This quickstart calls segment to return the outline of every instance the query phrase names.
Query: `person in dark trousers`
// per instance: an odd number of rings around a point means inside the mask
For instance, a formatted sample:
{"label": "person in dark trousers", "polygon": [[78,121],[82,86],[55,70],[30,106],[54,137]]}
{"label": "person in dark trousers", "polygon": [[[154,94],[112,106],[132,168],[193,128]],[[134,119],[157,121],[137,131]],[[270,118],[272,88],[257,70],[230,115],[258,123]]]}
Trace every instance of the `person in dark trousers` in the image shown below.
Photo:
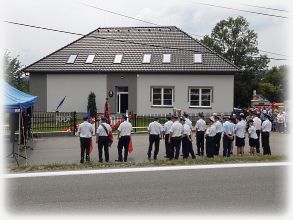
{"label": "person in dark trousers", "polygon": [[263,155],[271,155],[271,151],[269,141],[269,136],[272,128],[272,124],[269,119],[269,116],[266,114],[264,114],[265,121],[262,123],[262,127],[261,131],[262,131],[261,135],[262,139]]}
{"label": "person in dark trousers", "polygon": [[231,152],[231,148],[232,142],[234,135],[234,123],[233,125],[232,120],[234,119],[230,118],[229,119],[224,117],[223,120],[224,121],[223,126],[223,156],[226,157],[230,157]]}
{"label": "person in dark trousers", "polygon": [[151,159],[152,148],[154,143],[155,143],[154,158],[154,160],[157,160],[157,156],[159,152],[159,147],[160,141],[162,138],[163,131],[163,127],[159,122],[159,118],[157,117],[155,117],[153,122],[150,123],[148,128],[149,136],[149,141],[148,158],[149,162]]}
{"label": "person in dark trousers", "polygon": [[182,124],[178,121],[178,117],[176,116],[172,116],[172,119],[173,123],[170,129],[169,141],[170,145],[170,155],[169,159],[171,160],[173,159],[178,160],[180,152],[181,138],[183,132],[183,128]]}
{"label": "person in dark trousers", "polygon": [[256,129],[257,138],[256,143],[256,153],[260,153],[260,136],[261,126],[262,122],[260,118],[259,119],[259,114],[255,112],[254,114],[253,123]]}
{"label": "person in dark trousers", "polygon": [[94,131],[93,127],[92,126],[89,122],[87,122],[88,117],[87,116],[83,118],[83,123],[80,124],[78,128],[77,135],[78,136],[80,137],[81,157],[80,163],[84,163],[84,154],[86,154],[86,161],[89,162],[90,160],[90,138],[91,138]]}
{"label": "person in dark trousers", "polygon": [[166,153],[165,158],[169,158],[170,156],[170,148],[169,137],[170,129],[173,123],[171,119],[171,116],[169,115],[166,117],[168,121],[164,124],[163,129],[163,133],[165,141],[165,147]]}
{"label": "person in dark trousers", "polygon": [[222,124],[219,117],[215,114],[214,116],[214,120],[215,120],[214,124],[216,128],[215,144],[215,151],[214,155],[219,155],[220,145],[222,133],[223,131]]}
{"label": "person in dark trousers", "polygon": [[213,116],[209,118],[209,126],[206,130],[205,134],[206,142],[206,154],[208,158],[213,158],[214,156],[215,148],[215,144],[216,128],[214,124],[214,118]]}
{"label": "person in dark trousers", "polygon": [[188,159],[189,155],[190,154],[192,158],[193,159],[197,158],[196,157],[193,150],[192,144],[191,133],[191,129],[189,124],[187,123],[185,118],[180,118],[180,121],[183,126],[182,143],[183,160],[184,159]]}
{"label": "person in dark trousers", "polygon": [[[122,119],[123,122],[119,125],[118,130],[118,160],[115,161],[124,162],[122,161],[127,162],[128,154],[128,145],[129,145],[132,128],[132,127],[131,123],[127,121],[127,116],[123,114]],[[122,156],[122,151],[124,147],[124,159]]]}
{"label": "person in dark trousers", "polygon": [[98,127],[96,133],[96,143],[98,144],[99,162],[103,162],[103,149],[104,147],[105,161],[108,162],[109,162],[109,134],[112,130],[110,125],[106,123],[107,119],[104,117],[101,118],[101,123]]}
{"label": "person in dark trousers", "polygon": [[206,127],[206,123],[203,118],[204,118],[203,114],[199,114],[199,118],[196,123],[195,127],[196,137],[197,151],[197,155],[202,156],[204,156],[204,138]]}

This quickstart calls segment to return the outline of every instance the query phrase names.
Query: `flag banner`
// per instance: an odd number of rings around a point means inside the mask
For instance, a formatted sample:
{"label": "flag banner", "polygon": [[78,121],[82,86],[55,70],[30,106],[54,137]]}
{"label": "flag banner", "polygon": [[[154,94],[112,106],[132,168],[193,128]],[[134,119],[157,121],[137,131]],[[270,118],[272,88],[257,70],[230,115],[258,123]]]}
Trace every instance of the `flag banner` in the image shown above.
{"label": "flag banner", "polygon": [[130,135],[130,139],[128,147],[128,151],[130,154],[133,150],[132,139]]}
{"label": "flag banner", "polygon": [[61,106],[63,104],[66,97],[66,95],[61,101],[55,111],[57,112]]}
{"label": "flag banner", "polygon": [[[92,136],[90,139],[90,153],[91,153],[93,148],[92,143]],[[91,124],[90,110],[89,112],[88,110],[88,116],[87,121]]]}
{"label": "flag banner", "polygon": [[[108,97],[107,96],[104,108],[104,117],[107,118],[108,124],[111,125],[110,110],[110,106],[108,101]],[[113,142],[113,135],[111,131],[108,136],[111,142]]]}

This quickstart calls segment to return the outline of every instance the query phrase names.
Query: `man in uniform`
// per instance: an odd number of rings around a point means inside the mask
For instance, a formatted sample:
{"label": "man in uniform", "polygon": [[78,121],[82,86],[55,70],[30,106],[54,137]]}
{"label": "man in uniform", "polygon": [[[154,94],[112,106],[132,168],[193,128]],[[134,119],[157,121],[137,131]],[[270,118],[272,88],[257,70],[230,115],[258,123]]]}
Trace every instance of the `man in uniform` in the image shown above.
{"label": "man in uniform", "polygon": [[80,124],[78,128],[77,135],[78,136],[80,137],[81,157],[80,163],[84,163],[84,155],[86,152],[86,161],[89,162],[90,160],[90,137],[91,139],[93,132],[94,134],[94,130],[91,124],[87,121],[88,117],[86,115],[83,119],[83,123]]}
{"label": "man in uniform", "polygon": [[[178,118],[178,117],[174,115],[172,118],[173,123],[170,129],[169,141],[170,145],[170,155],[169,159],[171,160],[175,158],[177,160],[178,160],[180,152],[181,138],[183,131],[183,127],[181,123],[179,123]],[[175,156],[174,154],[175,151]]]}
{"label": "man in uniform", "polygon": [[153,144],[154,143],[155,143],[154,158],[154,160],[157,160],[157,157],[159,150],[160,139],[162,139],[162,135],[163,129],[162,125],[159,122],[159,118],[157,117],[155,117],[153,122],[150,123],[148,128],[149,136],[149,141],[148,158],[149,162],[151,159],[151,155]]}
{"label": "man in uniform", "polygon": [[199,118],[196,123],[195,127],[196,137],[197,151],[197,155],[202,156],[204,156],[204,136],[206,128],[206,123],[203,119],[203,115],[201,114],[199,114]]}
{"label": "man in uniform", "polygon": [[215,155],[219,156],[217,155],[219,155],[220,145],[221,138],[223,130],[222,124],[220,120],[219,120],[220,118],[216,115],[214,115],[215,122],[214,124],[216,128],[215,144]]}
{"label": "man in uniform", "polygon": [[256,144],[256,153],[260,153],[260,139],[261,123],[262,123],[260,118],[258,117],[258,113],[255,112],[254,115],[253,119],[253,123],[256,129],[256,133],[258,138],[257,137]]}
{"label": "man in uniform", "polygon": [[109,162],[109,145],[108,147],[109,139],[109,134],[112,130],[110,125],[107,122],[106,124],[107,119],[104,117],[101,118],[101,123],[98,127],[96,133],[96,143],[98,144],[99,162],[103,163],[103,149],[104,147],[105,161],[108,162]]}
{"label": "man in uniform", "polygon": [[215,121],[213,116],[212,115],[209,119],[209,126],[206,130],[205,134],[206,140],[206,154],[208,158],[212,158],[214,157],[215,147],[215,141],[214,141],[216,134],[216,128],[214,124],[214,120]]}
{"label": "man in uniform", "polygon": [[185,118],[180,118],[180,122],[183,126],[182,143],[183,160],[184,159],[188,159],[189,155],[190,153],[192,157],[192,159],[194,159],[196,158],[192,147],[191,130],[190,125],[186,123],[186,122]]}
{"label": "man in uniform", "polygon": [[238,116],[236,120],[237,124],[235,125],[235,129],[234,129],[236,137],[235,145],[237,146],[237,156],[241,155],[242,157],[244,153],[245,140],[246,122],[244,120],[245,115],[241,115],[239,118]]}
{"label": "man in uniform", "polygon": [[189,114],[186,112],[184,112],[183,117],[184,115],[185,124],[187,124],[190,128],[192,131],[192,122],[189,118]]}
{"label": "man in uniform", "polygon": [[232,139],[233,141],[234,126],[232,122],[232,118],[229,118],[229,121],[228,118],[224,118],[223,131],[223,156],[226,157],[230,157],[231,149]]}
{"label": "man in uniform", "polygon": [[163,131],[165,142],[165,147],[166,153],[165,158],[169,158],[170,154],[169,156],[170,152],[170,148],[169,137],[170,129],[173,123],[171,119],[171,116],[169,115],[168,114],[167,119],[168,121],[164,124]]}
{"label": "man in uniform", "polygon": [[[118,130],[118,161],[121,162],[127,162],[128,152],[128,147],[130,139],[131,131],[132,131],[132,127],[131,123],[127,121],[127,116],[123,114],[122,119],[123,122],[119,125]],[[123,147],[124,149],[124,159],[123,161],[122,153]]]}
{"label": "man in uniform", "polygon": [[261,127],[262,135],[262,143],[263,151],[263,155],[271,155],[271,151],[269,141],[269,135],[271,131],[272,125],[269,119],[269,116],[266,114],[264,114],[265,121],[262,124],[262,129]]}

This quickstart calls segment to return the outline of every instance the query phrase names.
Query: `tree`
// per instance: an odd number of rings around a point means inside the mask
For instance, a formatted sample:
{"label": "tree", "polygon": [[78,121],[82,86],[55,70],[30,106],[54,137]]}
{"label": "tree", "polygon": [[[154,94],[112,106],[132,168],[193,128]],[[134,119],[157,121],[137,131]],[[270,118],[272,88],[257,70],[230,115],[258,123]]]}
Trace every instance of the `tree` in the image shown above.
{"label": "tree", "polygon": [[88,101],[87,110],[88,112],[89,110],[90,114],[91,117],[95,117],[96,113],[97,113],[96,100],[95,102],[96,95],[92,92],[91,92],[88,97]]}
{"label": "tree", "polygon": [[29,91],[29,79],[26,75],[22,70],[23,67],[17,57],[12,58],[10,55],[10,53],[6,51],[4,54],[4,67],[5,81],[9,83],[9,84],[22,91],[27,92]]}
{"label": "tree", "polygon": [[245,18],[239,15],[236,19],[230,17],[226,20],[222,20],[215,25],[210,36],[205,35],[201,42],[230,61],[234,64],[239,67],[240,71],[235,74],[234,83],[234,105],[238,107],[244,107],[249,106],[253,90],[257,88],[257,75],[262,73],[267,70],[267,65],[269,61],[266,56],[260,55],[257,46],[257,34],[253,30],[249,29],[249,24]]}

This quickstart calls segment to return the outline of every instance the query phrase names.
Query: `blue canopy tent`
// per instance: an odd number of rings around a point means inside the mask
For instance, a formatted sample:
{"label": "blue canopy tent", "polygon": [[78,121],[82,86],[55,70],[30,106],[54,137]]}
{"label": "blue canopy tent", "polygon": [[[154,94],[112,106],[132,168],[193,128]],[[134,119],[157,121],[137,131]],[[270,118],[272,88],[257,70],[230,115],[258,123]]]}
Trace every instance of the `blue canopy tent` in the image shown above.
{"label": "blue canopy tent", "polygon": [[[23,128],[21,125],[23,126],[23,111],[29,108],[35,104],[38,100],[38,96],[33,96],[29,94],[23,92],[13,87],[7,83],[6,82],[2,82],[2,90],[4,97],[4,106],[5,112],[7,112],[12,114],[17,112],[19,120],[18,118],[19,141],[19,145],[20,145],[21,135]],[[14,152],[14,140],[13,142],[13,150],[11,154],[15,159],[18,165],[19,165],[16,155],[22,157],[26,159],[27,158]],[[16,131],[13,131],[13,138],[14,136],[14,132]],[[24,139],[26,139],[24,134]],[[25,147],[27,147],[26,145],[25,143]],[[26,141],[23,142],[26,143]]]}

